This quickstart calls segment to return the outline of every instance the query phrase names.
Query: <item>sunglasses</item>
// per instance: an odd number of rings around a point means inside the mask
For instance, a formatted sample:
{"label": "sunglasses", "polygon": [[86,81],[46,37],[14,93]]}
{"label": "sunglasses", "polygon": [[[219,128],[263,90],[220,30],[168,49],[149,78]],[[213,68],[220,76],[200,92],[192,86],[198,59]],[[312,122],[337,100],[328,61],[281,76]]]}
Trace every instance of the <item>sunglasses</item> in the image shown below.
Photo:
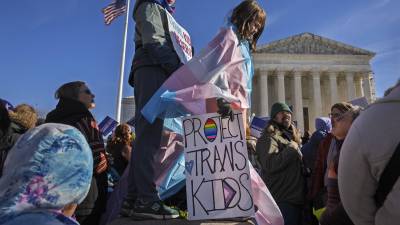
{"label": "sunglasses", "polygon": [[92,92],[88,89],[85,90],[81,92],[85,93],[89,95],[92,95]]}
{"label": "sunglasses", "polygon": [[335,119],[336,122],[338,122],[342,120],[344,117],[345,119],[345,117],[348,112],[344,112],[346,113],[331,113],[330,112],[329,117],[332,119],[330,120]]}

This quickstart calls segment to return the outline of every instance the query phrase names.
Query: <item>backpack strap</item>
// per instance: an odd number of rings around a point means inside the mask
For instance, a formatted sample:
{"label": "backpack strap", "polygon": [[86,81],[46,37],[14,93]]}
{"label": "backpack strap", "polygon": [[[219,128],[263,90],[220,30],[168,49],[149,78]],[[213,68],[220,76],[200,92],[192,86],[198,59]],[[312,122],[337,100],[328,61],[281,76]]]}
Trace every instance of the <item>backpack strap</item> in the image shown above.
{"label": "backpack strap", "polygon": [[387,196],[391,191],[394,185],[398,179],[400,175],[400,143],[399,143],[391,158],[385,168],[379,180],[379,182],[377,190],[374,197],[376,205],[379,209],[382,206],[385,201]]}

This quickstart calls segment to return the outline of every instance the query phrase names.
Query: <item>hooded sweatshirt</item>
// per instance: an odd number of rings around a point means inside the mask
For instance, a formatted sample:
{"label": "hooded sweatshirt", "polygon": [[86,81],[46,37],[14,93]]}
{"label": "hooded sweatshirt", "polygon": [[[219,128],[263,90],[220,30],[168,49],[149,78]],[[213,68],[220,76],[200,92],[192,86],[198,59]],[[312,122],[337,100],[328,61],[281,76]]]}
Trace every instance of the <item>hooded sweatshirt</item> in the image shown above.
{"label": "hooded sweatshirt", "polygon": [[365,109],[353,124],[348,133],[342,147],[339,162],[338,176],[340,194],[343,206],[350,217],[355,224],[370,225],[388,225],[399,224],[400,218],[400,179],[397,180],[382,207],[378,209],[375,204],[374,197],[381,175],[393,154],[397,146],[400,142],[400,86],[398,86],[391,91],[389,95],[379,100]]}
{"label": "hooded sweatshirt", "polygon": [[315,119],[315,124],[316,130],[312,135],[309,142],[308,142],[303,146],[301,150],[304,158],[305,166],[311,169],[313,168],[315,163],[318,147],[322,139],[324,139],[329,132],[330,132],[332,127],[330,119],[326,117],[319,117]]}

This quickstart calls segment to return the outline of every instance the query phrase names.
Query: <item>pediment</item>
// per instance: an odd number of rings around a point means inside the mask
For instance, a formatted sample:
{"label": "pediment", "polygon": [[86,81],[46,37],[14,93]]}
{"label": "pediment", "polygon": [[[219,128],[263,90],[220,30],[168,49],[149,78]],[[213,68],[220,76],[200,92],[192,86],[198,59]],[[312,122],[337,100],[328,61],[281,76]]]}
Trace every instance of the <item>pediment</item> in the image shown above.
{"label": "pediment", "polygon": [[278,40],[262,46],[259,46],[256,51],[258,53],[269,53],[292,54],[311,54],[334,55],[363,55],[374,56],[376,53],[370,51],[355,47],[336,41],[323,37],[310,33],[301,33],[301,34],[289,37],[284,39]]}

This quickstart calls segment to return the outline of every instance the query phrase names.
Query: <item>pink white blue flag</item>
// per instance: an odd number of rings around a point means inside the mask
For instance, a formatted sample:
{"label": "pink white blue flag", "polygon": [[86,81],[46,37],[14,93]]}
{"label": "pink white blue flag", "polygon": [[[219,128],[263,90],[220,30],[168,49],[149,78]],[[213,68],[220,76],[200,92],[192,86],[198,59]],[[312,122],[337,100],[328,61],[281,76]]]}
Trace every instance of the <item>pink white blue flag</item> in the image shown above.
{"label": "pink white blue flag", "polygon": [[239,41],[232,27],[222,29],[218,34],[199,55],[195,56],[186,64],[177,70],[160,88],[149,101],[142,110],[142,113],[149,122],[153,122],[157,117],[164,118],[174,118],[188,114],[197,115],[206,113],[206,99],[220,97],[224,98],[233,104],[237,108],[244,109],[249,108],[250,104],[251,82],[253,74],[253,69],[249,51],[248,43]]}

